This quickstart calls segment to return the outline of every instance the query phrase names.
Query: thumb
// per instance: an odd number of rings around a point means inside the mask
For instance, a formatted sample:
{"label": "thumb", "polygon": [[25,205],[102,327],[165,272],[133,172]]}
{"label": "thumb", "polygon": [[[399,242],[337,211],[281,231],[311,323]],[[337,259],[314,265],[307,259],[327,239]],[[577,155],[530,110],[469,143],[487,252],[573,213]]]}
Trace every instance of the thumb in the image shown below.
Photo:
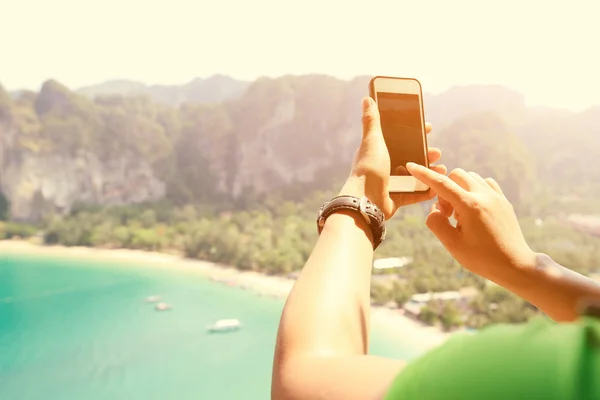
{"label": "thumb", "polygon": [[426,225],[444,246],[449,250],[456,242],[458,238],[458,231],[451,224],[448,218],[444,214],[436,202],[432,207],[431,211],[426,221]]}
{"label": "thumb", "polygon": [[375,132],[381,132],[380,116],[378,108],[376,103],[372,98],[367,96],[362,101],[362,116],[363,134],[363,138],[364,138]]}
{"label": "thumb", "polygon": [[402,176],[408,176],[410,175],[408,171],[404,166],[401,165],[397,167],[394,169],[395,175]]}

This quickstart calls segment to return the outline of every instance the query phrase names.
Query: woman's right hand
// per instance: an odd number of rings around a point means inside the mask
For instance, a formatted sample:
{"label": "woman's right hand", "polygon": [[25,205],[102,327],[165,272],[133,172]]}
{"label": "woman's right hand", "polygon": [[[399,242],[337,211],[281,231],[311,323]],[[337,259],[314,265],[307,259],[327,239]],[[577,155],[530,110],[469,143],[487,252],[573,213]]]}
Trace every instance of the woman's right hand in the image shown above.
{"label": "woman's right hand", "polygon": [[[514,280],[515,272],[525,269],[534,268],[536,264],[536,255],[526,243],[513,208],[504,195],[499,185],[491,178],[484,179],[474,172],[467,172],[461,169],[456,169],[446,176],[416,164],[409,163],[406,168],[416,178],[426,184],[438,194],[439,203],[434,204],[426,222],[428,227],[458,262],[469,270],[483,277],[502,285],[509,280]],[[449,218],[453,215],[457,222],[456,226],[451,225]]]}

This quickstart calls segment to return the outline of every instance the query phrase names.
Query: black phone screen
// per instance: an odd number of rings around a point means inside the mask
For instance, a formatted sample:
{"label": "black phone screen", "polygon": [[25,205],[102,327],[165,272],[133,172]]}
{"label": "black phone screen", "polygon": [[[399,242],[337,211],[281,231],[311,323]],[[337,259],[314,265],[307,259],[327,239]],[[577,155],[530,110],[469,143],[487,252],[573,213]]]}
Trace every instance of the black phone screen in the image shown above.
{"label": "black phone screen", "polygon": [[391,175],[408,175],[405,166],[407,162],[412,162],[426,166],[425,145],[423,136],[424,128],[422,122],[419,96],[414,94],[395,93],[377,92],[377,99],[380,115],[382,131],[391,158]]}

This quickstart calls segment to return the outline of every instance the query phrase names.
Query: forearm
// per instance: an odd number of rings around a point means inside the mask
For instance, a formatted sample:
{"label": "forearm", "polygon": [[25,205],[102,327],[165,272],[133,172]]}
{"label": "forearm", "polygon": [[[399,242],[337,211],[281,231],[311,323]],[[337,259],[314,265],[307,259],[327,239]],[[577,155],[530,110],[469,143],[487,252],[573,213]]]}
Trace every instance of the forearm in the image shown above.
{"label": "forearm", "polygon": [[322,233],[311,255],[287,300],[280,323],[276,351],[276,362],[282,362],[291,357],[310,355],[320,355],[324,356],[365,354],[367,350],[369,325],[370,295],[370,279],[373,250],[370,230],[358,214],[340,212],[332,215],[327,219]]}
{"label": "forearm", "polygon": [[600,300],[600,283],[575,272],[556,263],[548,256],[544,254],[536,254],[534,265],[517,268],[511,279],[499,284],[533,304],[553,319],[560,322],[575,320],[579,315],[580,307],[587,301],[591,299]]}

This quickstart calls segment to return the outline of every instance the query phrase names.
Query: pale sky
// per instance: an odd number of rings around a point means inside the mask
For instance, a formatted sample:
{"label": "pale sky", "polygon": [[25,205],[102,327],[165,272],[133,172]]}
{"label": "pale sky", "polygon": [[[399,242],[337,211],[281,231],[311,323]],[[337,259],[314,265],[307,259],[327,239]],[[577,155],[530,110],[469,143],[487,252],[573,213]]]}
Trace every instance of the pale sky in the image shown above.
{"label": "pale sky", "polygon": [[53,78],[72,88],[123,78],[141,81],[148,84],[177,84],[219,73],[242,79],[289,74],[322,73],[344,78],[360,75],[387,75],[419,78],[426,92],[437,93],[454,85],[471,84],[501,84],[523,92],[528,103],[581,110],[600,102],[600,0],[389,0],[335,1],[319,0],[167,0],[0,0],[0,83],[11,90],[20,88],[37,89],[45,79]]}

